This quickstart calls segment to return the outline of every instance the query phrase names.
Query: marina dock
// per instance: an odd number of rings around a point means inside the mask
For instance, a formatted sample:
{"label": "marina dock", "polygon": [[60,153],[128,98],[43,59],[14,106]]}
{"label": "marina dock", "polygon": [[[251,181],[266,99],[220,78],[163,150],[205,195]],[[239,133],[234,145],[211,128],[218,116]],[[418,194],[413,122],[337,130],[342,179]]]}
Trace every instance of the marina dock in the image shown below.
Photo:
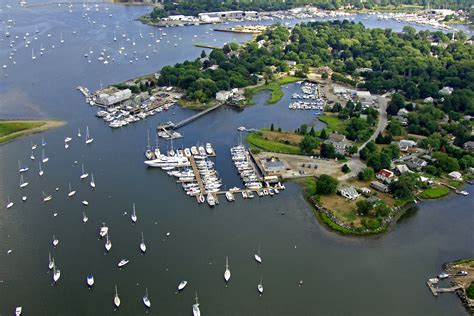
{"label": "marina dock", "polygon": [[447,288],[441,288],[435,287],[433,283],[429,281],[427,281],[427,284],[430,289],[434,297],[438,296],[439,293],[452,293],[459,289],[463,288],[462,287],[458,285],[459,286],[454,286]]}
{"label": "marina dock", "polygon": [[186,125],[196,120],[214,110],[222,106],[225,103],[219,103],[196,114],[192,116],[177,123],[170,122],[163,124],[159,125],[158,128],[163,129],[161,128],[166,128],[177,129]]}

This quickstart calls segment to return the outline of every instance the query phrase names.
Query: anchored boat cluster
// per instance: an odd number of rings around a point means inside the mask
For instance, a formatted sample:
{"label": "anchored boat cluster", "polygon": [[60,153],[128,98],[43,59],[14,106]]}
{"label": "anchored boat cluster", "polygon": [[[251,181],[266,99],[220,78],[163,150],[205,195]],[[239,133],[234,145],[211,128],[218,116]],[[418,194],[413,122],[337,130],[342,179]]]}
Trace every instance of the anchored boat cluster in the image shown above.
{"label": "anchored boat cluster", "polygon": [[313,83],[305,82],[302,86],[302,94],[295,93],[292,95],[292,99],[297,99],[298,101],[290,103],[288,109],[309,110],[317,110],[322,112],[326,103],[323,93],[319,91],[318,85]]}

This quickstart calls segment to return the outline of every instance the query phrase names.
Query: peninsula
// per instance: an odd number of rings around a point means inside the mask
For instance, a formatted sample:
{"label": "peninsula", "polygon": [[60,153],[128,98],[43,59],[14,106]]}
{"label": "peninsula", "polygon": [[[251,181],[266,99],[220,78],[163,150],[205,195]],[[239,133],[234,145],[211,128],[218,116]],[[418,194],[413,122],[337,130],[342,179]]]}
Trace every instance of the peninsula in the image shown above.
{"label": "peninsula", "polygon": [[0,120],[0,144],[8,142],[16,138],[28,135],[45,131],[49,129],[59,127],[66,123],[61,121],[55,120]]}

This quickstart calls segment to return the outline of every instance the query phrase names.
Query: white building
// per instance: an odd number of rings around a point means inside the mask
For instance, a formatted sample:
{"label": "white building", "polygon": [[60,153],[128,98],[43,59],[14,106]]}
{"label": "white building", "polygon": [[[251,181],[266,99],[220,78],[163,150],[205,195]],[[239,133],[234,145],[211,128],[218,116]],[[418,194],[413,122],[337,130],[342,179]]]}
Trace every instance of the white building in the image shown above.
{"label": "white building", "polygon": [[460,172],[456,171],[454,171],[448,174],[448,175],[451,179],[456,180],[462,180],[462,176]]}
{"label": "white building", "polygon": [[125,89],[110,94],[106,93],[102,93],[98,95],[97,103],[107,106],[110,106],[117,103],[124,101],[128,99],[132,96],[132,93],[130,89]]}
{"label": "white building", "polygon": [[339,190],[340,195],[350,200],[354,200],[358,198],[360,195],[357,191],[353,186],[347,186],[349,187],[344,187]]}
{"label": "white building", "polygon": [[386,183],[390,183],[394,178],[394,174],[392,171],[385,169],[381,169],[376,175],[376,177],[377,179],[382,181]]}
{"label": "white building", "polygon": [[439,89],[439,94],[444,95],[451,95],[453,91],[453,88],[446,86],[447,87],[443,87],[440,91]]}
{"label": "white building", "polygon": [[253,18],[257,18],[259,17],[259,13],[255,11],[246,11],[236,10],[234,11],[229,11],[209,12],[199,13],[198,16],[201,20],[211,18],[218,18],[223,20],[228,19],[232,19]]}
{"label": "white building", "polygon": [[216,93],[216,100],[221,101],[227,101],[231,96],[232,98],[233,93],[232,91],[220,91]]}

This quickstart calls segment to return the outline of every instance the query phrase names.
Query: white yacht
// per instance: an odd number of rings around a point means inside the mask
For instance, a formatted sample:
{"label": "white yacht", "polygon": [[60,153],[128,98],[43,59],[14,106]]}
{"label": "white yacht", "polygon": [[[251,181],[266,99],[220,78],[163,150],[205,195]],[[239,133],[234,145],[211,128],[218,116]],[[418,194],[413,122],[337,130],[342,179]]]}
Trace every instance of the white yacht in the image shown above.
{"label": "white yacht", "polygon": [[106,234],[106,239],[105,248],[107,251],[108,253],[112,247],[112,244],[109,238],[109,236],[110,235]]}
{"label": "white yacht", "polygon": [[52,245],[55,247],[59,244],[59,241],[55,236],[54,234],[53,237]]}
{"label": "white yacht", "polygon": [[226,197],[229,202],[235,201],[235,198],[233,193],[229,191],[228,190],[225,194]]}
{"label": "white yacht", "polygon": [[92,143],[94,140],[94,139],[90,137],[89,132],[88,125],[86,128],[86,142],[84,143],[88,144]]}
{"label": "white yacht", "polygon": [[23,174],[21,174],[20,177],[20,188],[24,188],[24,187],[28,186],[29,183],[24,181]]}
{"label": "white yacht", "polygon": [[144,240],[144,236],[142,231],[142,239],[140,245],[140,251],[141,249],[142,253],[145,253],[147,248],[145,243]]}
{"label": "white yacht", "polygon": [[104,225],[106,224],[104,222],[103,225],[100,229],[99,235],[102,237],[105,237],[108,233],[108,227]]}
{"label": "white yacht", "polygon": [[228,257],[226,257],[226,263],[225,267],[226,267],[224,274],[224,278],[227,283],[230,279],[231,275],[231,273],[229,269],[228,261]]}
{"label": "white yacht", "polygon": [[118,267],[122,267],[126,265],[130,262],[130,260],[124,259],[123,259],[118,263]]}
{"label": "white yacht", "polygon": [[207,195],[207,200],[208,204],[212,207],[213,206],[215,206],[216,202],[214,196],[213,197],[212,193],[209,192]]}
{"label": "white yacht", "polygon": [[86,178],[90,175],[86,172],[85,173],[84,164],[82,164],[82,173],[80,177],[81,180]]}
{"label": "white yacht", "polygon": [[118,295],[117,286],[115,286],[115,293],[114,300],[114,304],[117,308],[119,307],[121,302],[119,297]]}
{"label": "white yacht", "polygon": [[187,285],[187,281],[183,280],[185,281],[180,282],[180,284],[178,286],[178,291],[179,291],[183,290],[186,286]]}
{"label": "white yacht", "polygon": [[146,307],[149,308],[151,307],[151,301],[150,301],[147,289],[146,288],[146,292],[144,296],[143,297],[143,302]]}
{"label": "white yacht", "polygon": [[75,195],[76,193],[76,191],[74,190],[72,190],[71,185],[71,183],[69,183],[69,190],[68,197],[71,197]]}
{"label": "white yacht", "polygon": [[94,285],[94,279],[93,274],[92,276],[91,274],[87,276],[87,284],[90,288],[91,287]]}

